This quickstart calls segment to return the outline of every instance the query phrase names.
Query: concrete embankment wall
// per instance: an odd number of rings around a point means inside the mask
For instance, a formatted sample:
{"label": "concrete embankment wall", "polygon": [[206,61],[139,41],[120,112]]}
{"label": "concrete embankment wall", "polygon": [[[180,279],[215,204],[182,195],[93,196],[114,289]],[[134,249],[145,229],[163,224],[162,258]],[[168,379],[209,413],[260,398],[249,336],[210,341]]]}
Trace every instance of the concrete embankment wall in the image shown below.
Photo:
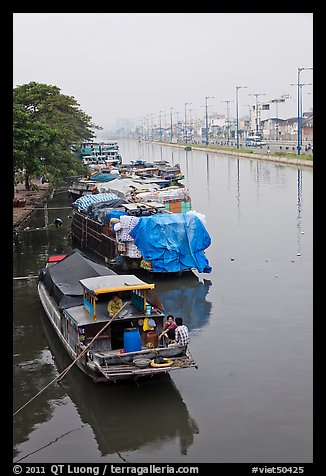
{"label": "concrete embankment wall", "polygon": [[[254,159],[269,161],[291,165],[298,166],[313,167],[313,160],[296,159],[292,157],[277,156],[269,155],[265,155],[253,153],[246,153],[234,151],[229,151],[222,149],[216,149],[204,148],[199,146],[195,146],[191,145],[192,150],[198,150],[203,152],[212,153],[219,155],[225,155],[239,157]],[[186,147],[184,145],[172,144],[168,144],[169,146],[182,148]],[[160,145],[168,145],[163,143]]]}

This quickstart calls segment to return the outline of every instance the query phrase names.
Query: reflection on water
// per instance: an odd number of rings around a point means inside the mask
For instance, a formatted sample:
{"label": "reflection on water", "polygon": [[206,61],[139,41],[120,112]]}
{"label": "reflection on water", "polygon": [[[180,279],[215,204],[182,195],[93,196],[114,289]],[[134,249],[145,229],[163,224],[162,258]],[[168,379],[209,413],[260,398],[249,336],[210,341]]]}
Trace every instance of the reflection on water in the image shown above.
{"label": "reflection on water", "polygon": [[240,217],[240,159],[237,159],[237,195],[236,193],[237,201],[237,205],[239,219]]}
{"label": "reflection on water", "polygon": [[207,185],[208,199],[210,202],[210,178],[209,161],[209,154],[206,154],[206,177]]}
{"label": "reflection on water", "polygon": [[182,317],[185,325],[192,331],[200,328],[207,324],[211,314],[211,309],[212,303],[206,300],[209,289],[211,285],[211,281],[206,279],[200,280],[192,273],[185,273],[181,280],[175,280],[157,281],[155,289],[163,305],[164,309],[166,315],[171,314],[175,317]]}
{"label": "reflection on water", "polygon": [[[115,384],[95,384],[75,366],[62,383],[63,388],[76,406],[82,422],[90,425],[94,433],[98,447],[102,456],[115,453],[124,461],[123,452],[134,451],[146,445],[175,441],[179,445],[180,453],[185,455],[194,440],[194,435],[199,433],[197,424],[189,414],[180,394],[169,375],[151,379],[148,386],[145,380],[138,389],[132,381],[122,382]],[[59,373],[70,364],[70,360],[44,313],[42,313],[41,320],[50,350],[53,355]],[[40,363],[40,371],[45,371]],[[61,399],[65,396],[59,391]],[[48,403],[43,401],[44,406]],[[24,440],[29,436],[25,435]]]}
{"label": "reflection on water", "polygon": [[[240,159],[228,158],[227,161],[227,170],[228,186],[228,190],[232,193],[233,189],[232,188],[232,180],[236,180],[235,191],[235,195],[237,207],[238,218],[240,218]],[[233,168],[234,164],[235,161],[236,163],[236,173]]]}
{"label": "reflection on water", "polygon": [[297,256],[301,255],[301,238],[302,230],[301,232],[302,212],[302,170],[298,168],[297,175],[297,218],[298,238],[298,245]]}
{"label": "reflection on water", "polygon": [[[13,408],[14,412],[20,408],[38,392],[42,390],[50,381],[54,379],[56,374],[51,355],[47,348],[47,342],[44,334],[40,329],[40,314],[41,308],[36,289],[36,280],[29,281],[16,281],[14,285],[14,307],[13,358]],[[42,393],[24,409],[14,417],[14,456],[16,456],[19,445],[28,440],[30,434],[36,426],[50,420],[53,414],[53,399],[60,399],[66,394],[60,386],[52,386],[50,400],[47,393]]]}
{"label": "reflection on water", "polygon": [[[74,403],[83,423],[91,425],[101,455],[116,453],[130,452],[146,446],[175,442],[175,446],[180,448],[180,454],[186,454],[194,439],[194,435],[198,433],[198,426],[189,414],[185,404],[172,379],[168,376],[148,381],[149,385],[144,385],[137,389],[131,381],[117,385],[95,385],[77,368],[72,368],[62,385],[54,384],[14,417],[14,457],[23,461],[29,455],[19,454],[20,449],[37,427],[54,419],[57,404],[68,395]],[[14,282],[14,314],[15,318],[14,339],[14,412],[22,406],[54,379],[57,374],[69,365],[70,361],[46,317],[38,299],[36,281],[37,280],[18,280]],[[68,194],[55,195],[48,203],[48,228],[44,228],[44,210],[36,211],[29,220],[27,230],[18,232],[14,239],[14,276],[36,275],[45,262],[48,254],[64,251],[69,252],[71,248],[69,242],[70,212],[64,208],[69,201]],[[193,323],[192,328],[197,326],[194,310],[189,307],[180,308],[179,301],[192,300],[200,305],[201,300],[205,301],[206,287],[190,272],[179,289],[177,282],[163,279],[159,286],[162,291],[163,304],[178,310],[181,315],[188,316]],[[51,225],[57,216],[63,220],[63,226],[59,228]],[[210,312],[206,309],[202,324],[208,317]],[[43,325],[46,337],[40,327],[40,320]],[[55,444],[46,450],[55,451]],[[57,368],[53,364],[53,354]],[[33,454],[39,448],[33,448]],[[174,287],[179,290],[175,294]]]}
{"label": "reflection on water", "polygon": [[[156,284],[155,289],[167,313],[182,316],[191,333],[191,343],[197,351],[202,345],[211,351],[198,354],[199,370],[195,376],[191,370],[171,373],[171,378],[153,380],[136,390],[126,382],[120,386],[93,385],[78,368],[73,368],[61,385],[54,384],[14,418],[14,457],[23,461],[39,459],[59,461],[70,456],[64,440],[55,437],[67,434],[77,457],[100,461],[105,454],[111,459],[138,461],[147,457],[154,461],[186,462],[310,461],[312,457],[312,373],[311,369],[312,329],[312,171],[265,162],[167,147],[163,148],[163,158],[179,164],[185,176],[184,183],[189,188],[194,209],[205,215],[212,243],[206,252],[213,269],[208,282],[194,273],[185,273],[180,277],[158,277],[142,274],[142,278]],[[48,329],[50,348],[41,323],[46,318],[38,299],[35,280],[14,280],[14,410],[18,409],[54,378],[70,361],[52,329]],[[47,218],[44,209],[34,212],[28,223],[29,230],[19,232],[14,238],[13,276],[37,275],[48,254],[55,254],[60,248],[70,252],[69,233],[71,221],[68,194],[56,194],[48,203]],[[121,140],[121,152],[125,163],[141,157],[147,160],[161,160],[162,146]],[[52,225],[56,216],[64,222],[60,229]],[[298,252],[300,259],[290,259]],[[51,325],[45,320],[45,329]]]}

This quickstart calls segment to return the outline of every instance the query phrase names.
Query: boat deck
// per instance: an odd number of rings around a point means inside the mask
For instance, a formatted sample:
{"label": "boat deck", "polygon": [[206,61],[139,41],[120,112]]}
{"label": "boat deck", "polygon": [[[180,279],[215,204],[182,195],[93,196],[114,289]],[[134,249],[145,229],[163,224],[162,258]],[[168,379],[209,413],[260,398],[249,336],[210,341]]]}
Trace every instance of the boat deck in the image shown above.
{"label": "boat deck", "polygon": [[97,369],[104,375],[107,380],[111,380],[120,379],[128,377],[135,377],[135,378],[148,375],[149,376],[163,372],[167,373],[173,370],[184,368],[188,368],[193,367],[198,368],[196,362],[186,357],[178,357],[173,359],[173,363],[167,367],[153,367],[150,365],[144,368],[140,368],[136,367],[134,363],[125,364],[108,366],[101,366],[98,364],[96,364]]}

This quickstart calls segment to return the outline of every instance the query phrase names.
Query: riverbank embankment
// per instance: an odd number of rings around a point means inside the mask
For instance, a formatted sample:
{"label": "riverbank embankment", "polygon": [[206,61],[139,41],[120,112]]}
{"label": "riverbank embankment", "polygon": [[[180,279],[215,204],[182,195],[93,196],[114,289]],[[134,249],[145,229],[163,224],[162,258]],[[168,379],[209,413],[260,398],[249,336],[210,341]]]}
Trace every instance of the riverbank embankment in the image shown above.
{"label": "riverbank embankment", "polygon": [[[53,188],[47,183],[42,184],[40,180],[33,180],[33,190],[26,191],[23,184],[19,184],[15,186],[15,200],[21,200],[25,204],[22,206],[13,206],[13,227],[16,228],[22,227],[30,215],[37,206],[42,204],[51,193]],[[304,167],[313,167],[313,160],[298,159],[291,157],[268,155],[253,153],[238,152],[238,151],[204,147],[191,144],[190,146],[192,150],[204,151],[211,154],[226,155],[261,160],[283,164]],[[184,149],[185,145],[175,144],[157,143],[161,145],[168,145],[170,146]]]}
{"label": "riverbank embankment", "polygon": [[[203,147],[199,145],[197,146],[189,143],[189,147],[193,150],[221,155],[225,155],[239,157],[261,160],[278,163],[297,166],[308,167],[313,167],[313,160],[299,159],[292,157],[281,156],[261,154],[255,153],[247,153],[238,151],[215,148]],[[186,145],[174,144],[167,144],[170,146],[184,149]],[[168,145],[163,143],[158,143],[162,145]]]}
{"label": "riverbank embankment", "polygon": [[38,205],[42,205],[46,199],[52,192],[52,186],[47,183],[42,184],[40,180],[33,180],[32,185],[32,190],[26,190],[24,184],[17,184],[15,187],[15,191],[13,203],[17,203],[21,206],[13,206],[13,225],[14,229],[22,227],[33,211]]}

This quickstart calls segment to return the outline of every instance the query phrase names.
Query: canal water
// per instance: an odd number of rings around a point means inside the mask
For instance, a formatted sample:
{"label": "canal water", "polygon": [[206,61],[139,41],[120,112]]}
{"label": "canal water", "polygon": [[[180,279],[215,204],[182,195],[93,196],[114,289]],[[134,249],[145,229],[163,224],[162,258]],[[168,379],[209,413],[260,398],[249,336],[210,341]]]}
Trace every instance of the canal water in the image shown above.
{"label": "canal water", "polygon": [[[77,368],[73,368],[61,383],[51,385],[13,418],[14,462],[31,463],[49,462],[54,463],[266,463],[310,463],[313,457],[313,289],[313,173],[311,169],[248,159],[121,140],[120,149],[125,162],[138,159],[157,160],[165,159],[174,164],[179,163],[185,176],[183,183],[190,189],[193,210],[204,215],[212,243],[205,253],[213,270],[210,274],[190,273],[177,278],[147,277],[156,283],[156,290],[167,312],[183,318],[190,331],[190,350],[199,367],[172,372],[170,377],[155,379],[138,388],[131,383],[95,385]],[[47,201],[47,209],[35,211],[23,230],[14,237],[13,269],[15,277],[32,277],[13,280],[13,363],[13,411],[21,407],[58,375],[70,362],[46,318],[38,298],[36,276],[50,254],[70,251],[69,231],[71,220],[70,201],[67,191],[62,187]],[[53,225],[57,216],[64,222],[60,229]]]}

